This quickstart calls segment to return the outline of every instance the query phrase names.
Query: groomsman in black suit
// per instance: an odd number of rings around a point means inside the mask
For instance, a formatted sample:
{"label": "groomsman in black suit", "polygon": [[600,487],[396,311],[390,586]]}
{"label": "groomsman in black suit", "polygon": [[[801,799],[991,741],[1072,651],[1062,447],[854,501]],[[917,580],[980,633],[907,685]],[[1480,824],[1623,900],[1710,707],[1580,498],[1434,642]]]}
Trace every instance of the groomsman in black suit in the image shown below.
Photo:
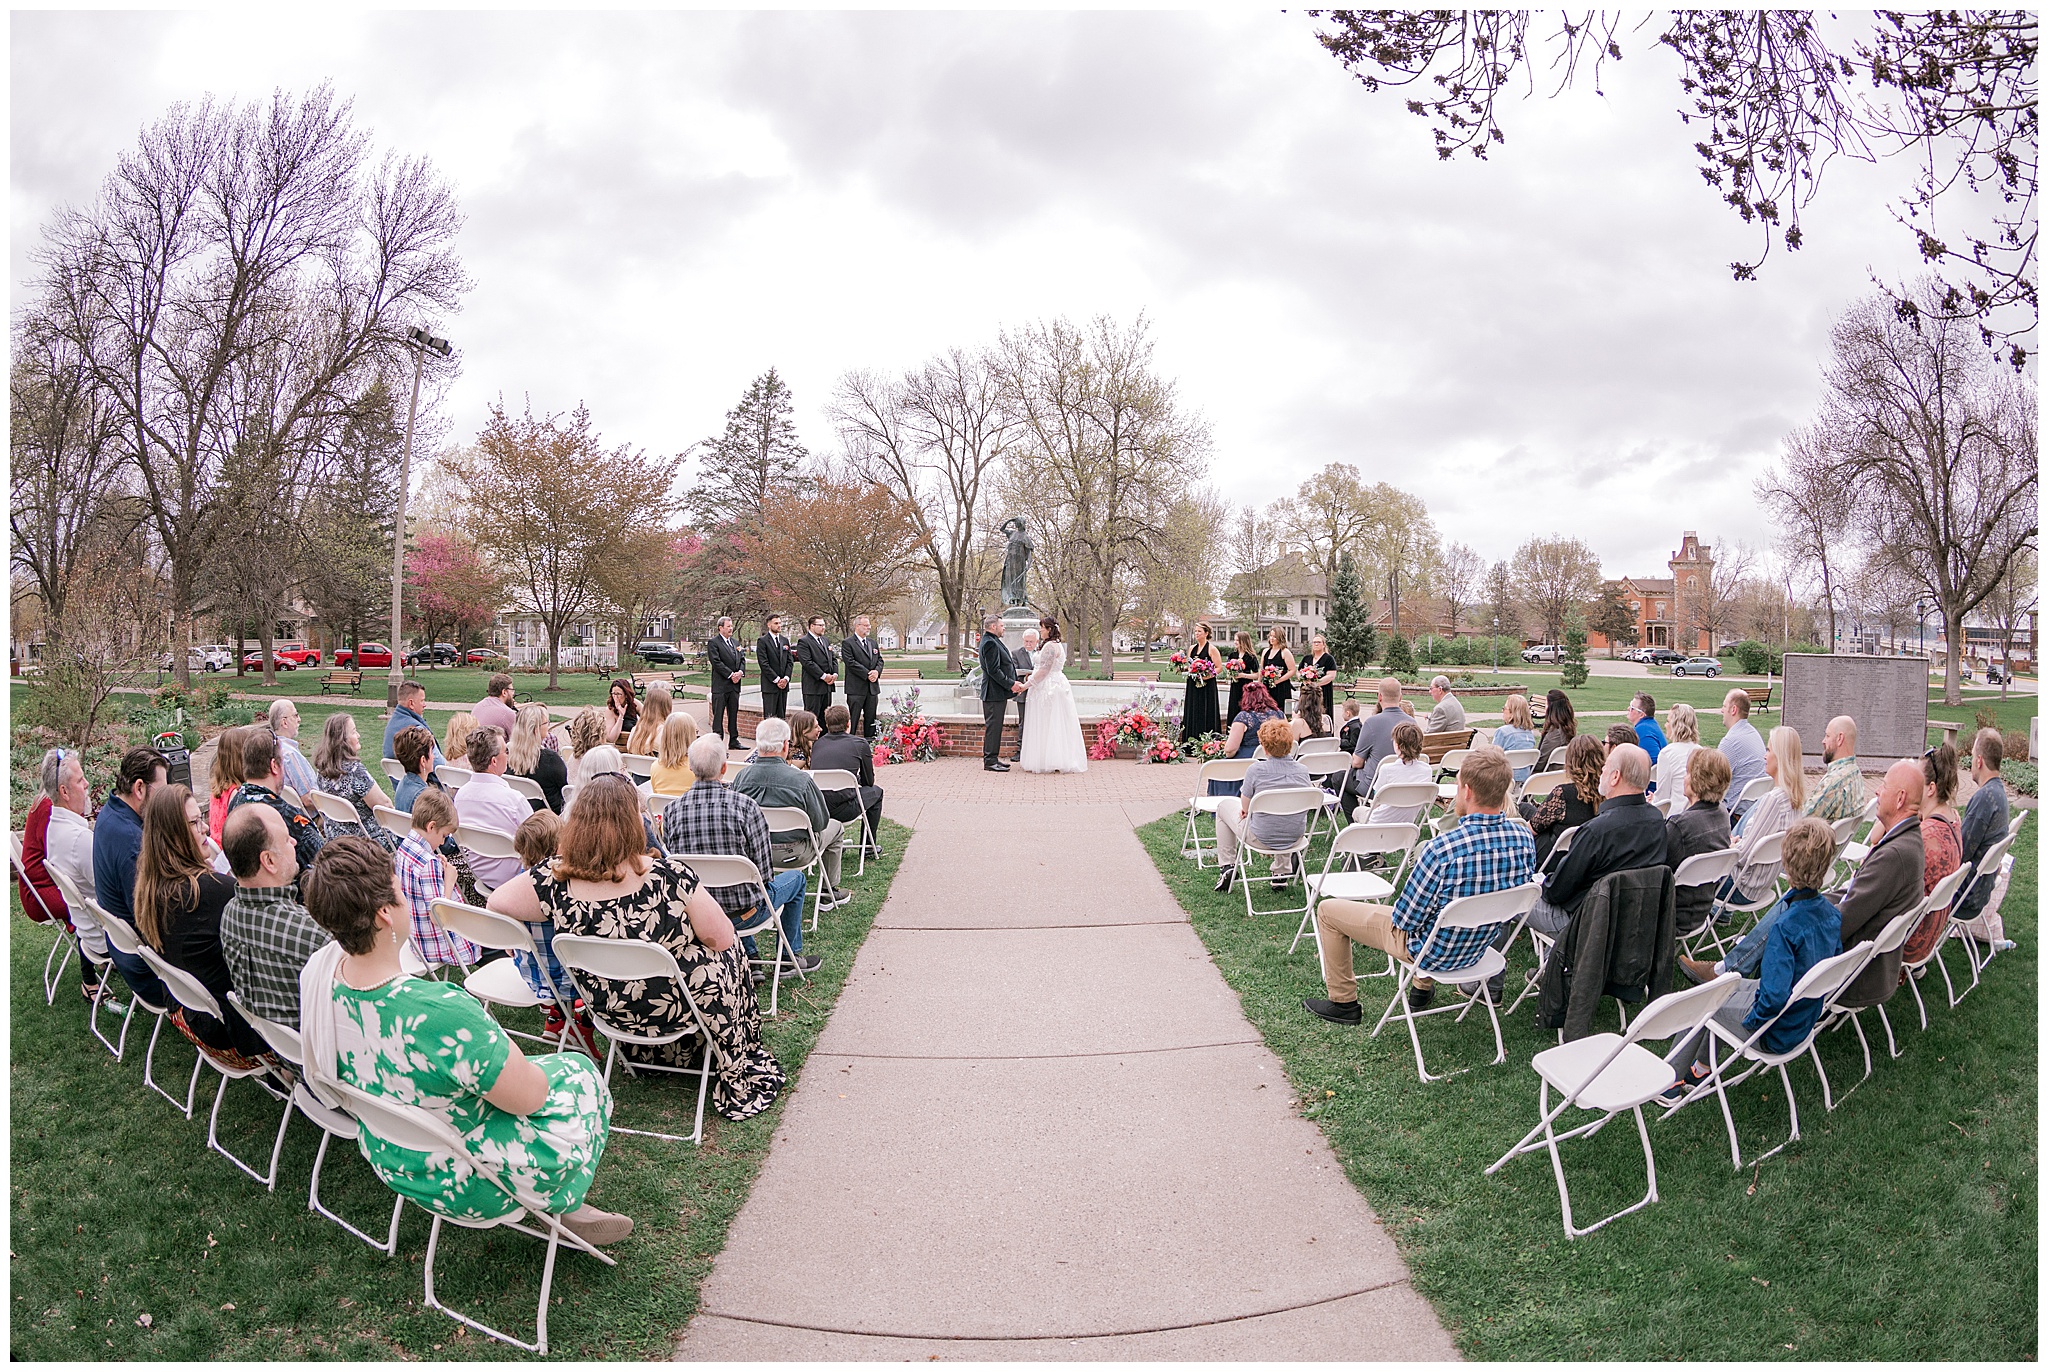
{"label": "groomsman in black suit", "polygon": [[793,665],[791,651],[781,634],[781,615],[770,615],[766,622],[766,629],[756,643],[756,660],[761,676],[762,718],[783,718],[786,714],[786,697]]}
{"label": "groomsman in black suit", "polygon": [[870,634],[870,617],[860,614],[853,621],[854,633],[845,638],[841,647],[845,667],[847,701],[851,719],[851,733],[872,740],[876,734],[880,683],[884,661]]}
{"label": "groomsman in black suit", "polygon": [[807,631],[795,646],[795,655],[802,668],[802,693],[805,707],[815,718],[822,720],[824,710],[832,703],[833,689],[838,679],[839,662],[837,654],[824,636],[825,622],[823,617],[814,615],[807,622]]}
{"label": "groomsman in black suit", "polygon": [[737,750],[737,729],[738,707],[745,667],[745,654],[732,639],[733,619],[728,616],[719,618],[716,633],[706,649],[710,664],[711,732],[724,736],[730,749]]}

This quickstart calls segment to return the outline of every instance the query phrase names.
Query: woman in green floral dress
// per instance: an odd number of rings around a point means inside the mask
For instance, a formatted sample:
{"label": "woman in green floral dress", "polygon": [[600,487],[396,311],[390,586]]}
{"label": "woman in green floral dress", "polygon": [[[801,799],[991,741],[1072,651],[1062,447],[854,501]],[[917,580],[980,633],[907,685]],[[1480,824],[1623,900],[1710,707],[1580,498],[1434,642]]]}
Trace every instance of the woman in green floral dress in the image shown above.
{"label": "woman in green floral dress", "polygon": [[592,1062],[578,1053],[526,1057],[473,998],[457,986],[407,976],[399,966],[399,951],[411,919],[388,853],[366,837],[344,836],[329,841],[301,884],[307,910],[337,941],[310,961],[301,982],[308,1069],[317,1082],[328,1074],[359,1090],[437,1113],[461,1135],[485,1173],[467,1159],[400,1148],[362,1130],[363,1155],[393,1191],[439,1214],[456,1219],[491,1219],[535,1203],[592,1244],[611,1243],[631,1233],[632,1221],[583,1203],[607,1137],[611,1098]]}

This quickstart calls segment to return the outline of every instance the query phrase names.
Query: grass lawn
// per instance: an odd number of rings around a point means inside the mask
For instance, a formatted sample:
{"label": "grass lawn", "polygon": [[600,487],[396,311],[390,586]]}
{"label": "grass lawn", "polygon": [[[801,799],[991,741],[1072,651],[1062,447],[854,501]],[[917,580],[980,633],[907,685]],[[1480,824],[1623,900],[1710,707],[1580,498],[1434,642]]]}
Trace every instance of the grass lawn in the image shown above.
{"label": "grass lawn", "polygon": [[[1792,1068],[1805,1135],[1787,1151],[1739,1174],[1731,1168],[1723,1124],[1710,1101],[1652,1126],[1661,1202],[1575,1243],[1564,1239],[1552,1171],[1542,1153],[1521,1157],[1490,1179],[1482,1171],[1538,1120],[1536,1079],[1526,1063],[1555,1038],[1535,1029],[1532,999],[1503,1024],[1509,1061],[1495,1068],[1487,1025],[1437,1016],[1419,1025],[1432,1071],[1473,1069],[1441,1083],[1420,1084],[1399,1017],[1376,1039],[1367,1036],[1393,988],[1385,977],[1361,981],[1367,1025],[1339,1028],[1308,1016],[1299,1001],[1323,993],[1313,941],[1287,956],[1298,916],[1244,917],[1241,894],[1214,895],[1214,869],[1200,872],[1178,856],[1181,816],[1142,828],[1140,836],[1265,1042],[1282,1058],[1304,1115],[1320,1125],[1350,1177],[1389,1228],[1421,1289],[1469,1359],[2033,1359],[2037,1354],[2037,838],[2029,832],[2003,912],[2019,948],[1992,963],[1984,984],[1951,1012],[1934,974],[1929,1032],[1920,1032],[1908,991],[1891,1002],[1904,1056],[1889,1060],[1876,1025],[1876,1074],[1828,1114],[1809,1060]],[[1631,1122],[1622,1118],[1595,1137],[1562,1147],[1581,1222],[1632,1204],[1643,1192],[1642,1155]],[[1775,1076],[1750,1081],[1730,1096],[1747,1156],[1784,1138],[1786,1112]],[[1852,1032],[1828,1035],[1821,1050],[1837,1089],[1854,1083],[1861,1063]],[[1524,940],[1511,960],[1511,989],[1529,963]],[[1968,978],[1959,948],[1944,954]],[[1361,971],[1381,960],[1360,950]]]}
{"label": "grass lawn", "polygon": [[[142,1083],[143,1051],[136,1034],[119,1064],[88,1033],[73,969],[53,1008],[42,1005],[39,975],[53,934],[17,915],[12,943],[12,1356],[17,1359],[285,1359],[508,1358],[518,1353],[420,1305],[427,1216],[407,1206],[396,1259],[385,1259],[307,1208],[306,1191],[318,1130],[296,1119],[287,1138],[277,1193],[265,1192],[205,1146],[211,1083],[203,1080],[197,1118],[189,1123]],[[549,1338],[554,1359],[665,1359],[696,1306],[699,1288],[779,1124],[781,1106],[737,1125],[708,1112],[703,1147],[613,1134],[590,1199],[635,1217],[634,1236],[611,1249],[616,1269],[566,1252],[557,1263]],[[884,859],[854,881],[855,903],[826,915],[806,949],[824,953],[825,967],[800,989],[784,984],[781,1016],[767,1024],[766,1040],[794,1083],[892,880],[909,831],[884,823]],[[542,1245],[519,1235],[444,1229],[436,1286],[442,1298],[502,1329],[531,1334]],[[391,1198],[353,1148],[331,1146],[322,1179],[323,1202],[373,1233],[389,1220]],[[618,1069],[614,1123],[687,1134],[695,1097],[672,1078],[629,1079]],[[259,1158],[276,1132],[277,1106],[245,1083],[235,1085],[221,1111],[221,1137],[245,1158]],[[193,1051],[168,1029],[159,1044],[158,1078],[183,1082]],[[503,1022],[537,1030],[537,1012],[512,1012]]]}

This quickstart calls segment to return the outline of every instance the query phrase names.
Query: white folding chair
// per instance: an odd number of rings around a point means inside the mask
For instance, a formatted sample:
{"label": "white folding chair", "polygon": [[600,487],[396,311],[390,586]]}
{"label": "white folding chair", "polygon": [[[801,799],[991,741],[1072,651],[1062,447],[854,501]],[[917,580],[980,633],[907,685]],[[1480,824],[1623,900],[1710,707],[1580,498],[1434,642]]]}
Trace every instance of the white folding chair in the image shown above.
{"label": "white folding chair", "polygon": [[808,897],[811,903],[811,912],[807,930],[815,931],[827,895],[837,895],[825,878],[824,860],[828,845],[819,842],[819,835],[812,829],[808,813],[800,807],[782,806],[762,806],[762,812],[771,833],[799,832],[807,835],[808,856],[797,866],[805,873]]}
{"label": "white folding chair", "polygon": [[[1674,888],[1679,890],[1700,886],[1716,887],[1721,880],[1733,874],[1739,864],[1739,852],[1732,847],[1692,855],[1682,860],[1674,871]],[[1712,926],[1712,909],[1710,905],[1704,928]],[[1681,938],[1692,937],[1681,934]]]}
{"label": "white folding chair", "polygon": [[[110,1040],[98,1029],[97,1016],[118,976],[110,956],[95,954],[78,938],[74,937],[79,955],[94,966],[97,974],[97,989],[89,1008],[89,1029],[118,1062],[123,1055],[127,1030],[135,1009],[133,994],[122,1011],[122,1023],[118,1040]],[[70,910],[87,912],[94,920],[104,923],[104,915],[85,893],[58,867],[46,867]]]}
{"label": "white folding chair", "polygon": [[444,763],[434,769],[434,773],[444,787],[450,790],[458,790],[474,777],[471,769],[450,763]]}
{"label": "white folding chair", "polygon": [[1768,793],[1777,784],[1765,775],[1750,780],[1730,804],[1731,812],[1759,800]]}
{"label": "white folding chair", "polygon": [[[424,1304],[473,1329],[528,1352],[548,1354],[546,1320],[556,1255],[562,1244],[584,1252],[611,1266],[615,1261],[569,1229],[555,1216],[547,1213],[538,1197],[522,1193],[500,1175],[498,1162],[477,1157],[464,1138],[444,1121],[424,1109],[370,1094],[345,1083],[334,1084],[348,1110],[370,1134],[396,1147],[463,1161],[516,1204],[505,1216],[484,1220],[451,1217],[435,1212],[430,1230],[424,1269]],[[443,1221],[470,1229],[507,1228],[547,1242],[539,1294],[536,1341],[528,1343],[495,1329],[442,1303],[436,1296],[434,1278],[438,1242]],[[538,1230],[522,1222],[530,1217],[544,1227]]]}
{"label": "white folding chair", "polygon": [[[2001,950],[1996,941],[1984,942],[1980,948],[1974,937],[1964,931],[1965,948],[1973,963],[1973,988],[1979,974]],[[2006,841],[2008,849],[2018,838],[2029,811],[2017,809],[2010,818]],[[2001,868],[2008,874],[2013,863],[2009,851],[2002,859]],[[1982,913],[1993,913],[1998,908],[1987,901]],[[2001,871],[1991,871],[1986,878],[1996,883]]]}
{"label": "white folding chair", "polygon": [[1555,870],[1569,850],[1579,826],[1574,824],[1561,831],[1538,868],[1536,876],[1539,880]]}
{"label": "white folding chair", "polygon": [[[249,1068],[230,1067],[202,1048],[197,1050],[192,1087],[194,1091],[202,1066],[210,1066],[220,1075],[209,1121],[208,1146],[271,1191],[275,1189],[281,1153],[292,1110],[290,1094],[263,1081],[271,1073],[267,1064]],[[268,1172],[259,1172],[227,1149],[218,1138],[218,1119],[226,1087],[232,1080],[252,1079],[285,1106],[274,1141]],[[227,1018],[216,999],[196,977],[170,963],[145,943],[140,950],[144,960],[163,981],[173,996],[184,1009],[206,1014],[225,1025]]]}
{"label": "white folding chair", "polygon": [[579,788],[577,784],[572,782],[565,782],[562,788],[563,800],[563,814],[566,815],[572,806],[574,798]]}
{"label": "white folding chair", "polygon": [[506,773],[502,779],[522,798],[545,805],[546,799],[544,790],[536,780],[527,776]]}
{"label": "white folding chair", "polygon": [[[131,985],[129,1010],[124,1018],[119,1044],[108,1044],[119,1061],[124,1047],[129,1024],[138,1005],[155,1018],[145,1058],[145,1084],[179,1108],[188,1120],[192,1117],[197,1083],[201,1066],[196,1061],[186,1099],[181,1102],[153,1079],[154,1050],[164,1024],[175,1007],[175,1000],[159,1005],[136,993]],[[111,949],[140,958],[144,946],[132,927],[125,922],[107,915],[94,903],[91,908],[106,934]],[[99,1035],[103,1043],[107,1042],[103,1035]]]}
{"label": "white folding chair", "polygon": [[[1302,860],[1309,846],[1314,815],[1319,813],[1328,796],[1320,787],[1293,786],[1261,791],[1250,798],[1246,815],[1237,827],[1238,841],[1233,863],[1243,890],[1248,918],[1262,913],[1304,913],[1313,907],[1307,897]],[[1256,909],[1251,896],[1250,861],[1255,856],[1289,859],[1289,873],[1284,883],[1303,882],[1304,906],[1263,910]],[[1261,815],[1282,816],[1308,815],[1300,835],[1293,843],[1277,847],[1264,844],[1253,836],[1251,824]]]}
{"label": "white folding chair", "polygon": [[[458,847],[472,855],[488,858],[506,858],[517,860],[518,854],[511,834],[488,826],[459,823],[454,834]],[[486,884],[478,877],[476,884],[479,893],[487,896],[495,888]],[[471,868],[473,875],[476,866],[472,863]]]}
{"label": "white folding chair", "polygon": [[[1931,961],[1940,966],[1952,1009],[1978,984],[1980,967],[1971,940],[1965,935],[1962,939],[1972,972],[1972,983],[1958,995],[1942,954],[1948,941],[1959,934],[1959,922],[1955,912],[1980,881],[1994,880],[2009,843],[2008,838],[1995,843],[1987,849],[1979,865],[1965,863],[1941,881],[1929,895],[1925,908],[1930,910],[1947,908],[1949,914],[1943,933],[1920,959],[1903,963],[1906,985],[1911,989],[1918,1008],[1921,1028],[1925,1032],[1929,1023],[1925,1004],[1918,987],[1918,975]],[[1953,880],[1961,889],[1942,889]]]}
{"label": "white folding chair", "polygon": [[[287,1111],[287,1124],[291,1110],[295,1108],[323,1131],[312,1169],[308,1195],[309,1209],[323,1216],[387,1257],[395,1255],[398,1229],[404,1204],[403,1196],[395,1196],[388,1233],[381,1243],[328,1209],[319,1197],[319,1182],[329,1144],[336,1136],[354,1143],[359,1137],[358,1123],[346,1111],[318,1097],[302,1073],[293,1088]],[[296,1067],[302,1067],[304,1054],[301,1038],[297,1030],[254,1013],[232,989],[227,997],[244,1019],[265,1039],[274,1054]]]}
{"label": "white folding chair", "polygon": [[[1781,1151],[1800,1136],[1796,1099],[1786,1066],[1803,1054],[1811,1054],[1826,1090],[1826,1072],[1813,1045],[1834,1001],[1854,980],[1868,960],[1872,945],[1865,943],[1815,964],[1793,987],[1783,1008],[1746,1037],[1740,1037],[1710,1018],[1703,1028],[1708,1035],[1709,1073],[1659,1116],[1664,1120],[1706,1094],[1713,1093],[1719,1101],[1730,1144],[1733,1164],[1738,1172],[1744,1163],[1726,1092],[1761,1070],[1776,1069],[1791,1117],[1789,1138],[1751,1161],[1759,1163]],[[1763,1047],[1762,1038],[1794,1006],[1809,998],[1822,1001],[1820,1014],[1798,1043],[1785,1052],[1773,1052]],[[1728,1069],[1741,1061],[1749,1064],[1730,1079]],[[1719,1061],[1719,1044],[1731,1050],[1726,1062]]]}
{"label": "white folding chair", "polygon": [[56,935],[46,959],[43,977],[46,993],[46,1005],[53,1005],[57,987],[73,953],[78,948],[77,939],[68,922],[53,912],[25,873],[24,840],[22,832],[9,830],[9,843],[11,871],[18,888],[43,916],[43,921],[52,927]]}
{"label": "white folding chair", "polygon": [[348,833],[360,827],[360,820],[354,805],[346,799],[315,789],[304,797],[308,807],[324,820],[333,823],[349,826]]}
{"label": "white folding chair", "polygon": [[1660,794],[1650,797],[1649,801],[1660,813],[1668,819],[1675,808],[1683,803],[1684,798],[1679,795],[1664,795]]}
{"label": "white folding chair", "polygon": [[[1184,859],[1192,857],[1196,862],[1198,870],[1206,866],[1202,859],[1203,852],[1216,850],[1218,839],[1213,826],[1214,817],[1221,802],[1236,797],[1207,795],[1208,782],[1241,782],[1253,758],[1239,759],[1213,759],[1202,763],[1197,776],[1198,791],[1189,798],[1181,854]],[[1206,840],[1199,831],[1198,818],[1205,814],[1212,818],[1212,830]],[[1219,865],[1222,856],[1217,853]]]}
{"label": "white folding chair", "polygon": [[652,771],[658,760],[657,756],[626,753],[622,753],[622,765],[626,771],[637,779],[644,780],[651,777]]}
{"label": "white folding chair", "polygon": [[[1873,962],[1900,949],[1921,919],[1933,908],[1928,898],[1924,898],[1911,909],[1893,918],[1869,944],[1869,961]],[[1860,1021],[1861,1007],[1834,1005],[1824,1017],[1821,1031],[1840,1027],[1845,1022],[1854,1028],[1861,1048],[1865,1067],[1864,1076],[1842,1093],[1843,1100],[1872,1075],[1873,1067],[1869,1044]],[[1886,1030],[1890,1055],[1896,1059],[1900,1054],[1881,1001],[1876,1007]],[[1832,1111],[1838,1103],[1833,1097],[1827,1078],[1823,1073],[1824,1101],[1828,1110]],[[1952,898],[1954,888],[1952,884],[1945,894]]]}
{"label": "white folding chair", "polygon": [[[476,946],[520,954],[533,959],[545,975],[545,963],[526,924],[505,915],[444,897],[433,901],[429,916],[443,931],[460,936]],[[542,1003],[511,956],[479,964],[462,974],[462,987],[487,1008],[541,1009]],[[547,1036],[502,1026],[505,1033],[545,1045],[551,1043]],[[566,1046],[566,1023],[563,1036],[554,1041],[557,1047]],[[566,1020],[568,1006],[562,1005]]]}
{"label": "white folding chair", "polygon": [[1540,800],[1547,797],[1558,785],[1568,780],[1568,774],[1560,768],[1533,774],[1522,785],[1519,795],[1522,800]]}
{"label": "white folding chair", "polygon": [[[1702,985],[1652,1000],[1625,1034],[1598,1033],[1539,1052],[1530,1064],[1539,1077],[1539,1123],[1485,1171],[1492,1176],[1514,1157],[1543,1148],[1548,1151],[1558,1186],[1563,1224],[1569,1240],[1584,1236],[1627,1214],[1646,1208],[1658,1200],[1654,1154],[1641,1107],[1654,1101],[1678,1080],[1671,1063],[1641,1045],[1643,1039],[1682,1041],[1708,1021],[1740,984],[1740,975],[1730,972]],[[1624,1109],[1633,1114],[1644,1154],[1648,1189],[1643,1199],[1589,1225],[1575,1226],[1558,1144],[1572,1138],[1594,1136]],[[1554,1121],[1571,1108],[1598,1113],[1599,1118],[1560,1133],[1553,1132]],[[1552,1088],[1560,1094],[1555,1107],[1549,1103]]]}
{"label": "white folding chair", "polygon": [[[1307,879],[1308,908],[1288,951],[1291,956],[1303,937],[1312,937],[1315,905],[1324,898],[1373,902],[1388,900],[1394,894],[1417,844],[1420,828],[1415,824],[1377,824],[1360,821],[1334,835],[1321,873]],[[1360,857],[1398,852],[1401,856],[1391,877],[1356,869]],[[1391,954],[1387,971],[1371,975],[1394,975]],[[1342,858],[1345,870],[1336,868]]]}
{"label": "white folding chair", "polygon": [[[776,911],[765,897],[756,908],[752,919],[743,925],[735,920],[735,934],[753,937],[770,936],[776,941],[773,958],[754,957],[753,963],[771,967],[771,1015],[779,1013],[779,986],[785,966],[796,973],[800,980],[808,980],[796,952],[788,947]],[[750,885],[767,895],[767,884],[758,868],[745,856],[722,854],[676,854],[676,859],[692,868],[703,887],[714,889]]]}
{"label": "white folding chair", "polygon": [[1459,774],[1466,759],[1472,750],[1467,746],[1448,750],[1437,764],[1437,800],[1446,805],[1455,799]]}
{"label": "white folding chair", "polygon": [[375,806],[373,813],[379,824],[390,833],[402,841],[412,833],[412,821],[409,813],[387,806]]}
{"label": "white folding chair", "polygon": [[1313,754],[1343,751],[1340,740],[1333,736],[1312,736],[1297,740],[1291,755],[1297,759]]}
{"label": "white folding chair", "polygon": [[1437,983],[1474,988],[1465,1005],[1447,1004],[1417,1011],[1408,1004],[1408,990],[1418,974],[1418,966],[1431,960],[1452,931],[1492,927],[1512,922],[1527,914],[1540,893],[1540,885],[1533,881],[1501,890],[1454,899],[1442,909],[1414,963],[1396,960],[1397,982],[1394,994],[1372,1033],[1376,1038],[1397,1009],[1404,1015],[1421,1081],[1437,1081],[1468,1069],[1436,1076],[1427,1071],[1415,1021],[1421,1017],[1456,1011],[1460,1022],[1473,1006],[1484,1000],[1496,1043],[1495,1066],[1506,1060],[1496,1006],[1485,982],[1506,968],[1503,954],[1488,943],[1476,960],[1459,970],[1427,970],[1428,977]]}
{"label": "white folding chair", "polygon": [[[812,772],[813,782],[821,792],[835,792],[852,791],[858,800],[860,792],[859,778],[852,772],[845,769],[819,769]],[[858,826],[861,843],[856,875],[864,874],[867,849],[877,845],[878,841],[869,823],[866,806],[859,805]]]}
{"label": "white folding chair", "polygon": [[395,784],[405,776],[405,770],[401,762],[393,756],[379,759],[381,767],[387,778]]}
{"label": "white folding chair", "polygon": [[1351,770],[1351,754],[1339,751],[1313,752],[1297,758],[1318,788],[1324,791],[1323,800],[1312,816],[1308,836],[1312,844],[1326,819],[1334,826],[1341,799],[1340,794],[1326,789],[1334,777],[1339,785]]}
{"label": "white folding chair", "polygon": [[1512,773],[1528,769],[1533,780],[1533,771],[1539,759],[1539,750],[1534,747],[1504,750]]}
{"label": "white folding chair", "polygon": [[[666,948],[646,940],[607,939],[558,933],[554,940],[556,955],[581,996],[594,1025],[610,1042],[604,1065],[604,1077],[608,1086],[621,1043],[638,1046],[662,1046],[696,1036],[703,1045],[703,1055],[697,1067],[674,1067],[663,1064],[626,1062],[630,1074],[643,1070],[699,1076],[692,1135],[683,1136],[612,1126],[612,1132],[658,1138],[670,1141],[701,1142],[709,1080],[722,1057],[674,959]],[[688,1026],[670,1033],[651,1035],[623,1028],[608,1019],[578,974],[614,981],[644,981],[667,978],[676,982],[692,1020]]]}
{"label": "white folding chair", "polygon": [[[1780,894],[1774,882],[1754,898],[1745,898],[1734,888],[1727,897],[1717,897],[1710,918],[1691,937],[1687,944],[1689,955],[1697,957],[1700,948],[1710,943],[1719,952],[1723,952],[1746,932],[1754,918],[1768,911],[1777,901]],[[1786,831],[1779,831],[1737,848],[1737,868],[1782,862],[1782,846]],[[1727,934],[1721,933],[1718,925],[1723,915],[1733,916]]]}

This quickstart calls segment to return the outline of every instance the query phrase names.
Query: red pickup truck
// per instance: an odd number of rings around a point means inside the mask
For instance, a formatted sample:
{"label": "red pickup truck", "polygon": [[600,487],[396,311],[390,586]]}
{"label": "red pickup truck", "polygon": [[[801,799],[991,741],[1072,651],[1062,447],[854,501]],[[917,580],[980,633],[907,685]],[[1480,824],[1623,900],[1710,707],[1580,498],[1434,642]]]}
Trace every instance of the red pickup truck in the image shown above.
{"label": "red pickup truck", "polygon": [[354,649],[344,648],[336,651],[335,660],[336,666],[361,668],[380,667],[388,668],[391,664],[391,650],[381,643],[365,642]]}

